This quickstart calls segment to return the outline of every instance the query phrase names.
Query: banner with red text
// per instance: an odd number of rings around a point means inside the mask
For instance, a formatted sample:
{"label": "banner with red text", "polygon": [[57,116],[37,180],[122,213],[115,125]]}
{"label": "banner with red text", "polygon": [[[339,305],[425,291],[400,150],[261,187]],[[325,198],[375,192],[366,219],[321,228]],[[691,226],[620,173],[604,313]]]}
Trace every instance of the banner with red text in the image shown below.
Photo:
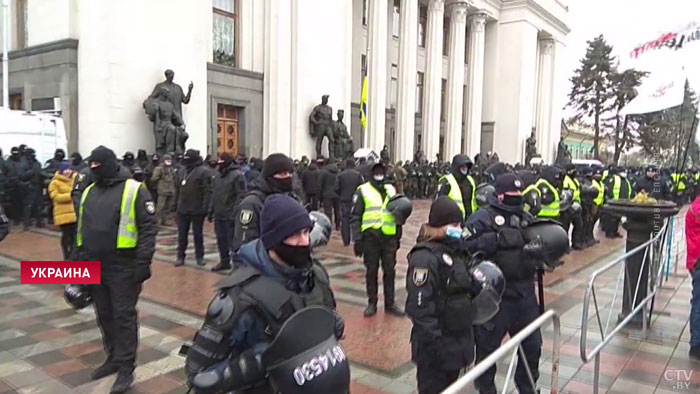
{"label": "banner with red text", "polygon": [[21,284],[101,284],[101,263],[97,261],[21,261]]}

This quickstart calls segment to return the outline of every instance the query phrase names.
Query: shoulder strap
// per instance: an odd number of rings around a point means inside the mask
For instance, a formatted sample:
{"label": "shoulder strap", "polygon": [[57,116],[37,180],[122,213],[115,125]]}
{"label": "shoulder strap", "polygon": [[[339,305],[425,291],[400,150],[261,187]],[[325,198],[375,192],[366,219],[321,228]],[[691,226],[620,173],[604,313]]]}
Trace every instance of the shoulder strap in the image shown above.
{"label": "shoulder strap", "polygon": [[248,266],[243,266],[233,271],[233,273],[216,284],[217,289],[221,289],[228,288],[243,284],[253,278],[260,276],[260,272]]}

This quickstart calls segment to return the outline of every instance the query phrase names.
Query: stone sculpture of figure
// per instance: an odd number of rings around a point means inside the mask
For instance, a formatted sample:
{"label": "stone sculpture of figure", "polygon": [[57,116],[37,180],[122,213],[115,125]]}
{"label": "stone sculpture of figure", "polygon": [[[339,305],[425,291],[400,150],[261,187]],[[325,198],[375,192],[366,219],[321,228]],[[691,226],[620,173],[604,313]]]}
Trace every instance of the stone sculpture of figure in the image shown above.
{"label": "stone sculpture of figure", "polygon": [[562,136],[558,145],[557,155],[556,158],[555,163],[562,166],[571,163],[571,158],[572,160],[571,154],[567,146],[564,141],[564,137]]}
{"label": "stone sculpture of figure", "polygon": [[154,118],[154,129],[156,144],[156,151],[159,155],[163,155],[167,153],[181,153],[179,147],[178,140],[183,137],[177,135],[182,132],[183,121],[179,114],[175,110],[174,106],[170,100],[170,93],[169,89],[165,87],[161,87],[155,109]]}
{"label": "stone sculpture of figure", "polygon": [[151,98],[157,99],[161,88],[165,87],[170,91],[169,100],[173,105],[176,112],[182,119],[182,104],[189,104],[193,88],[193,83],[190,81],[187,94],[185,95],[181,86],[173,82],[174,76],[174,72],[168,68],[165,72],[166,80],[157,84],[154,89],[150,97]]}
{"label": "stone sculpture of figure", "polygon": [[346,126],[343,122],[344,114],[344,110],[340,109],[337,112],[337,119],[334,123],[333,132],[334,145],[333,156],[336,158],[346,158],[354,152],[353,143]]}
{"label": "stone sculpture of figure", "polygon": [[537,153],[536,142],[535,134],[533,131],[531,135],[526,141],[526,151],[525,166],[529,165],[531,159],[535,157],[536,157]]}
{"label": "stone sculpture of figure", "polygon": [[[143,103],[143,107],[148,118],[154,124],[153,128],[155,137],[156,152],[160,155],[167,153],[184,153],[185,149],[185,142],[188,137],[182,115],[182,104],[188,104],[190,100],[193,87],[193,82],[189,84],[186,96],[181,87],[177,84],[173,82],[174,74],[173,70],[166,70],[165,73],[166,80],[156,85],[151,94]],[[169,106],[164,103],[169,103]]]}
{"label": "stone sculpture of figure", "polygon": [[309,117],[310,129],[311,136],[316,139],[316,155],[321,157],[321,148],[324,137],[327,137],[329,141],[329,156],[333,157],[332,146],[334,145],[333,134],[332,108],[327,105],[329,96],[324,94],[322,97],[322,103],[314,107]]}

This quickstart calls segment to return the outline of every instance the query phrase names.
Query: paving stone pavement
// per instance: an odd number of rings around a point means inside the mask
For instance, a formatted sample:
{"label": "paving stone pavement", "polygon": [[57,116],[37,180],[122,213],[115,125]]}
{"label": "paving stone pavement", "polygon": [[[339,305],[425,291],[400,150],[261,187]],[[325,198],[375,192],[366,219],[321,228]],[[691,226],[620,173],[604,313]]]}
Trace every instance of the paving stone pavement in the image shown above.
{"label": "paving stone pavement", "polygon": [[[51,259],[60,254],[56,234],[48,229],[35,232],[14,233],[0,247],[0,254],[15,255],[14,259],[0,257],[0,392],[45,393],[107,393],[114,377],[91,382],[89,376],[90,370],[104,360],[100,334],[91,309],[78,312],[71,310],[62,299],[62,287],[19,285],[18,258]],[[173,229],[164,228],[160,231],[153,278],[147,282],[140,303],[140,344],[135,384],[132,393],[184,393],[183,358],[176,353],[201,324],[201,313],[211,296],[210,286],[221,277],[191,265],[177,269],[170,264],[168,243],[174,240]],[[688,380],[666,379],[669,371],[700,371],[700,364],[688,360],[688,306],[690,284],[682,267],[661,289],[656,300],[657,310],[647,341],[639,341],[639,332],[626,332],[613,339],[602,354],[601,392],[620,393],[700,393],[700,372],[692,373]],[[410,362],[408,346],[409,321],[379,314],[375,319],[364,319],[361,315],[364,298],[364,271],[360,261],[349,256],[335,234],[330,246],[321,253],[321,260],[331,273],[334,288],[339,297],[339,310],[346,320],[348,331],[344,344],[351,360],[352,376],[352,393],[413,393],[415,389],[415,370]],[[619,255],[621,242],[604,242],[585,253],[575,252],[567,258],[566,269],[554,274],[547,280],[545,299],[548,306],[558,311],[562,321],[562,337],[558,387],[562,393],[592,393],[592,363],[583,365],[579,357],[580,324],[583,292],[591,272]],[[551,326],[543,330],[544,343],[539,383],[547,393],[551,371],[552,335]],[[616,273],[602,277],[598,297],[602,306],[612,303]],[[403,245],[398,264],[400,275],[405,275],[405,252],[412,245]],[[504,380],[506,366],[500,362],[496,379],[500,388]],[[215,250],[215,241],[208,229],[205,239],[207,250]],[[404,239],[406,244],[417,227],[415,221]],[[590,322],[590,338],[595,338],[595,326]],[[209,254],[209,263],[216,263],[216,255]]]}

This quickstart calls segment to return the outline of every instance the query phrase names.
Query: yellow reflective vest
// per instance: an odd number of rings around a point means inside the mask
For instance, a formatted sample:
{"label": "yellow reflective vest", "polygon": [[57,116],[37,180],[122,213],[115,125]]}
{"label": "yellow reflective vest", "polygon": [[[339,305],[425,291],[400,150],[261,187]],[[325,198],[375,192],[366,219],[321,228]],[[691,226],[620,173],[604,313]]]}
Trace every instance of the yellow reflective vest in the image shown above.
{"label": "yellow reflective vest", "polygon": [[673,182],[673,184],[676,188],[677,191],[683,191],[687,188],[683,180],[683,176],[678,173],[674,173],[670,175]]}
{"label": "yellow reflective vest", "polygon": [[563,189],[567,189],[572,191],[573,195],[573,201],[580,203],[581,202],[580,191],[580,183],[577,179],[573,178],[566,174],[563,181]]}
{"label": "yellow reflective vest", "polygon": [[523,195],[527,195],[529,193],[534,189],[541,198],[541,193],[539,189],[540,185],[545,185],[550,191],[553,195],[554,199],[551,203],[547,204],[542,204],[541,208],[536,217],[554,218],[559,217],[560,203],[560,197],[555,187],[550,184],[546,179],[540,178],[536,183],[529,186],[523,191]]}
{"label": "yellow reflective vest", "polygon": [[[132,179],[127,179],[124,183],[124,187],[121,200],[120,213],[117,236],[116,245],[116,249],[128,249],[137,247],[138,237],[138,229],[136,225],[136,218],[135,209],[138,192],[142,184]],[[81,197],[79,212],[78,225],[76,237],[76,243],[78,247],[82,247],[82,238],[84,209],[84,205],[87,198],[95,184],[93,183],[86,188]]]}
{"label": "yellow reflective vest", "polygon": [[[450,191],[447,196],[449,198],[457,204],[462,213],[463,220],[467,219],[466,218],[466,212],[461,191],[461,190],[455,176],[452,174],[442,176],[439,180],[439,182],[446,181],[450,187]],[[471,176],[467,176],[467,179],[471,186],[472,193],[471,194],[470,203],[471,213],[475,212],[478,208],[476,200],[476,187],[475,182]]]}
{"label": "yellow reflective vest", "polygon": [[596,206],[602,206],[604,202],[604,186],[602,182],[595,179],[592,179],[592,185],[598,190],[598,194],[597,195],[594,199],[593,201]]}
{"label": "yellow reflective vest", "polygon": [[364,211],[362,215],[361,230],[363,232],[368,229],[381,230],[384,235],[392,236],[396,234],[396,224],[393,215],[387,211],[387,207],[389,200],[397,193],[392,185],[384,185],[386,195],[383,201],[381,194],[368,181],[358,187],[362,194],[364,202]]}

